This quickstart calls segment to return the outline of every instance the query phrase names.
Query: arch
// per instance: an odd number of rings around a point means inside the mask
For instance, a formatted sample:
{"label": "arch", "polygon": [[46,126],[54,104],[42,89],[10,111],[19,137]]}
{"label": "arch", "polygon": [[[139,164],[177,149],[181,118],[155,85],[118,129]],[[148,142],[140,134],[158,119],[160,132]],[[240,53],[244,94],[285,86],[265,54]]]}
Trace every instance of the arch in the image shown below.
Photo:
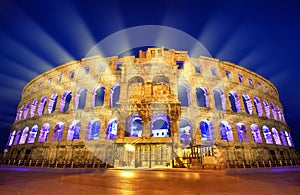
{"label": "arch", "polygon": [[31,105],[30,116],[31,118],[34,117],[36,108],[38,101],[37,99],[34,99]]}
{"label": "arch", "polygon": [[267,118],[270,118],[270,108],[268,102],[265,100],[263,100],[263,103],[266,115]]}
{"label": "arch", "polygon": [[72,92],[68,90],[64,92],[61,98],[60,107],[60,111],[62,112],[66,112],[69,108],[70,102],[72,98]]}
{"label": "arch", "polygon": [[101,123],[100,120],[96,119],[92,120],[91,119],[88,123],[86,131],[86,140],[98,140],[99,138],[100,131],[101,127]]}
{"label": "arch", "polygon": [[230,91],[229,94],[229,99],[231,106],[231,110],[234,112],[240,112],[240,103],[239,98],[236,92],[234,91]]}
{"label": "arch", "polygon": [[75,109],[84,109],[84,108],[86,104],[87,89],[85,88],[80,88],[77,92],[75,99]]}
{"label": "arch", "polygon": [[106,139],[111,140],[115,140],[117,135],[117,122],[118,122],[116,118],[112,118],[114,119],[111,119],[108,123],[106,130]]}
{"label": "arch", "polygon": [[250,127],[252,132],[252,136],[255,143],[262,143],[262,138],[261,136],[259,127],[255,124],[252,124]]}
{"label": "arch", "polygon": [[137,83],[144,83],[144,79],[142,77],[136,76],[134,77],[133,77],[130,79],[129,79],[128,83],[129,85]]}
{"label": "arch", "polygon": [[279,135],[277,130],[275,130],[277,129],[273,127],[272,129],[273,137],[275,141],[276,145],[282,145],[282,143],[281,143]]}
{"label": "arch", "polygon": [[38,127],[39,126],[35,125],[31,128],[31,132],[30,130],[28,138],[27,143],[34,143],[35,141],[36,136],[38,131]]}
{"label": "arch", "polygon": [[227,121],[221,121],[219,127],[220,125],[220,128],[221,140],[228,141],[234,141],[234,139],[232,129],[230,125]]}
{"label": "arch", "polygon": [[290,147],[294,147],[294,145],[290,134],[286,131],[285,132],[287,142]]}
{"label": "arch", "polygon": [[61,141],[62,139],[64,128],[64,124],[63,122],[59,122],[55,125],[51,141],[53,142],[54,141]]}
{"label": "arch", "polygon": [[13,145],[17,145],[19,142],[20,136],[21,138],[22,131],[20,130],[18,130],[15,137],[13,144]]}
{"label": "arch", "polygon": [[49,100],[48,109],[48,113],[50,114],[54,112],[55,111],[58,97],[58,95],[59,94],[55,93],[53,94],[52,94]]}
{"label": "arch", "polygon": [[277,109],[275,107],[273,103],[270,103],[270,105],[272,112],[273,117],[276,121],[278,118],[277,113]]}
{"label": "arch", "polygon": [[15,133],[16,135],[16,131],[14,129],[14,131],[10,133],[6,146],[11,146],[13,144]]}
{"label": "arch", "polygon": [[50,127],[49,123],[45,123],[42,127],[40,131],[40,136],[39,134],[38,142],[43,142],[47,141],[48,136]]}
{"label": "arch", "polygon": [[244,107],[246,111],[246,113],[251,114],[253,113],[252,102],[248,94],[243,94],[242,96],[244,104]]}
{"label": "arch", "polygon": [[105,92],[105,87],[101,85],[99,86],[98,87],[94,89],[92,102],[92,106],[103,106],[104,102]]}
{"label": "arch", "polygon": [[38,111],[38,116],[41,116],[44,112],[45,107],[46,105],[47,97],[45,96],[43,96],[40,101],[38,109],[37,113]]}
{"label": "arch", "polygon": [[282,130],[279,132],[281,140],[283,145],[286,146],[288,145],[287,142],[285,135]]}
{"label": "arch", "polygon": [[263,133],[267,144],[273,144],[273,142],[272,138],[271,133],[268,127],[264,125],[262,129],[263,129]]}
{"label": "arch", "polygon": [[25,127],[23,131],[20,139],[19,144],[24,144],[26,140],[28,135],[29,129],[28,127]]}
{"label": "arch", "polygon": [[163,114],[157,114],[153,116],[152,115],[151,122],[151,137],[169,137],[171,136],[170,127],[169,117],[167,115]]}
{"label": "arch", "polygon": [[189,86],[185,84],[178,84],[177,89],[178,95],[178,99],[180,103],[181,107],[182,106],[188,107],[190,104]]}
{"label": "arch", "polygon": [[262,105],[259,98],[258,97],[254,97],[254,103],[256,111],[256,112],[258,115],[258,116],[262,117],[263,115],[263,110]]}
{"label": "arch", "polygon": [[152,80],[153,83],[164,83],[169,84],[169,80],[166,76],[160,75],[162,76],[155,76]]}
{"label": "arch", "polygon": [[180,143],[184,146],[190,146],[192,145],[192,141],[193,137],[192,139],[193,134],[191,122],[188,119],[184,118],[180,118],[179,121],[179,125],[180,139]]}
{"label": "arch", "polygon": [[29,101],[26,105],[26,107],[24,109],[23,115],[23,119],[27,119],[25,118],[27,117],[30,106],[30,102]]}
{"label": "arch", "polygon": [[18,109],[17,116],[16,115],[16,120],[21,120],[22,118],[23,111],[24,109],[24,105],[22,105],[22,107]]}
{"label": "arch", "polygon": [[125,136],[128,137],[141,137],[142,135],[142,119],[140,115],[136,114],[133,114],[127,118],[127,122]]}
{"label": "arch", "polygon": [[215,88],[213,91],[214,95],[215,107],[217,110],[224,110],[226,109],[225,104],[225,99],[224,94],[222,90],[218,88]]}
{"label": "arch", "polygon": [[198,86],[200,87],[196,87],[196,92],[197,106],[200,107],[209,107],[209,101],[208,92],[206,88],[202,86]]}
{"label": "arch", "polygon": [[282,121],[283,121],[282,115],[282,111],[277,105],[276,108],[279,120]]}
{"label": "arch", "polygon": [[246,127],[243,123],[237,123],[236,126],[238,134],[238,138],[240,142],[249,142],[249,139]]}
{"label": "arch", "polygon": [[120,93],[120,84],[118,83],[114,85],[111,89],[111,95],[110,93],[111,97],[111,101],[110,103],[111,107],[118,107],[118,106],[117,102],[119,101]]}
{"label": "arch", "polygon": [[74,120],[70,125],[68,131],[67,137],[67,141],[69,141],[78,140],[80,136],[81,122],[78,120]]}
{"label": "arch", "polygon": [[202,136],[202,140],[212,140],[213,129],[213,125],[212,122],[210,122],[207,118],[206,120],[202,120],[200,123],[200,131]]}

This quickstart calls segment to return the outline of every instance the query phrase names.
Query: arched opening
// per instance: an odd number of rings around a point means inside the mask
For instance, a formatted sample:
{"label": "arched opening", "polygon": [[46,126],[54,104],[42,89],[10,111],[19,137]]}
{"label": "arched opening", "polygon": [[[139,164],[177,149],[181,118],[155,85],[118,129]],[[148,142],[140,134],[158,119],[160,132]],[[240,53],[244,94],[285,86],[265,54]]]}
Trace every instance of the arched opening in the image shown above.
{"label": "arched opening", "polygon": [[62,139],[64,128],[64,123],[60,122],[55,125],[54,130],[51,141],[53,142],[54,141],[61,141]]}
{"label": "arched opening", "polygon": [[200,107],[209,107],[209,103],[208,92],[206,88],[202,87],[198,87],[196,88],[196,92],[197,106]]}
{"label": "arched opening", "polygon": [[240,112],[240,103],[239,98],[236,92],[234,91],[230,91],[229,94],[229,99],[231,106],[231,110],[234,112]]}
{"label": "arched opening", "polygon": [[28,127],[25,127],[22,134],[20,139],[19,144],[24,144],[26,140],[28,135],[29,129]]}
{"label": "arched opening", "polygon": [[283,145],[286,146],[288,145],[286,139],[285,135],[282,130],[281,132],[280,130],[280,134],[279,132],[281,140]]}
{"label": "arched opening", "polygon": [[11,132],[7,142],[6,146],[11,146],[13,144],[15,133],[16,135],[16,131],[14,130],[15,131]]}
{"label": "arched opening", "polygon": [[120,86],[121,85],[117,84],[113,86],[111,90],[111,107],[118,107],[118,106],[117,102],[119,101],[120,91]]}
{"label": "arched opening", "polygon": [[221,140],[226,141],[234,141],[232,129],[230,125],[227,121],[222,121],[220,124],[220,128]]}
{"label": "arched opening", "polygon": [[19,142],[22,132],[21,130],[18,130],[15,137],[13,144],[13,145],[17,145]]}
{"label": "arched opening", "polygon": [[292,139],[290,135],[287,131],[285,131],[286,139],[288,143],[288,144],[290,147],[294,147],[294,145]]}
{"label": "arched opening", "polygon": [[46,142],[48,137],[50,126],[48,123],[45,123],[42,127],[40,131],[40,136],[39,134],[38,142]]}
{"label": "arched opening", "polygon": [[238,132],[238,138],[240,142],[249,142],[249,138],[247,132],[246,126],[242,123],[237,123],[236,127]]}
{"label": "arched opening", "polygon": [[250,95],[244,94],[243,93],[242,99],[243,97],[244,107],[246,111],[246,113],[251,114],[253,113],[252,102],[249,96]]}
{"label": "arched opening", "polygon": [[212,140],[213,126],[213,124],[208,120],[204,120],[200,122],[200,128],[202,139],[203,140]]}
{"label": "arched opening", "polygon": [[105,87],[103,86],[99,86],[94,90],[93,97],[92,106],[103,106],[104,102],[105,92]]}
{"label": "arched opening", "polygon": [[89,122],[87,126],[86,135],[86,140],[98,140],[99,138],[100,131],[101,127],[101,122],[98,120],[93,120],[89,121]]}
{"label": "arched opening", "polygon": [[251,126],[252,136],[255,143],[262,143],[262,139],[259,128],[256,124],[252,124]]}
{"label": "arched opening", "polygon": [[279,120],[282,121],[283,121],[282,116],[282,111],[277,105],[276,108]]}
{"label": "arched opening", "polygon": [[277,116],[277,111],[273,103],[270,103],[270,105],[272,112],[273,117],[276,121],[278,119]]}
{"label": "arched opening", "polygon": [[127,82],[130,84],[140,83],[144,83],[144,79],[138,76],[132,78]]}
{"label": "arched opening", "polygon": [[32,103],[31,105],[30,116],[31,118],[34,117],[36,108],[38,101],[36,98]]}
{"label": "arched opening", "polygon": [[76,95],[75,102],[75,108],[79,110],[81,109],[85,109],[84,108],[86,104],[87,89],[86,88],[82,88],[78,90]]}
{"label": "arched opening", "polygon": [[72,94],[71,91],[65,91],[63,95],[62,96],[60,104],[60,111],[62,112],[66,112],[69,108],[70,102],[72,98]]}
{"label": "arched opening", "polygon": [[23,111],[24,109],[24,105],[22,105],[22,107],[18,109],[17,118],[16,116],[17,120],[21,120],[22,118]]}
{"label": "arched opening", "polygon": [[263,133],[267,144],[273,144],[273,142],[270,130],[269,129],[267,126],[263,126],[262,130],[263,128]]}
{"label": "arched opening", "polygon": [[263,116],[263,109],[259,98],[258,97],[254,97],[254,103],[256,111],[256,112],[260,117]]}
{"label": "arched opening", "polygon": [[25,118],[27,117],[30,106],[30,102],[29,101],[24,109],[23,118],[23,119],[27,119]]}
{"label": "arched opening", "polygon": [[214,95],[215,107],[217,110],[225,110],[225,101],[224,94],[222,90],[217,88],[218,89],[214,89],[213,91]]}
{"label": "arched opening", "polygon": [[115,140],[117,135],[117,119],[115,118],[113,119],[111,119],[108,123],[106,131],[106,139],[111,140]]}
{"label": "arched opening", "polygon": [[78,120],[74,120],[70,125],[68,131],[67,137],[67,141],[69,141],[78,140],[80,136],[81,122]]}
{"label": "arched opening", "polygon": [[137,114],[133,114],[127,118],[127,123],[126,128],[125,137],[141,137],[142,135],[142,120],[141,116]]}
{"label": "arched opening", "polygon": [[179,123],[180,140],[180,143],[184,146],[191,146],[192,144],[193,139],[192,136],[193,136],[192,131],[192,127],[191,123],[188,119],[182,118],[180,118]]}
{"label": "arched opening", "polygon": [[169,126],[170,128],[169,117],[167,115],[163,114],[157,114],[153,116],[152,115],[151,124],[151,137],[168,137],[172,136],[170,134]]}
{"label": "arched opening", "polygon": [[164,83],[169,84],[169,79],[165,76],[157,76],[153,78],[152,81],[154,83]]}
{"label": "arched opening", "polygon": [[263,100],[264,107],[267,119],[268,118],[270,118],[270,108],[267,101],[265,100]]}
{"label": "arched opening", "polygon": [[38,111],[38,116],[41,116],[44,112],[45,107],[46,105],[47,97],[45,96],[43,96],[40,101],[38,109],[37,113]]}
{"label": "arched opening", "polygon": [[53,94],[52,94],[49,100],[48,109],[48,113],[50,114],[54,112],[56,108],[57,101],[58,95],[59,94],[55,93]]}
{"label": "arched opening", "polygon": [[38,127],[39,126],[35,125],[31,128],[31,132],[30,130],[29,135],[27,142],[28,143],[34,143],[35,141],[36,136],[38,131]]}
{"label": "arched opening", "polygon": [[177,87],[178,95],[178,100],[180,101],[180,105],[183,106],[185,106],[186,107],[190,105],[189,90],[188,86],[181,84],[180,83]]}
{"label": "arched opening", "polygon": [[282,143],[281,143],[279,135],[277,130],[273,127],[272,129],[273,137],[275,141],[276,145],[282,145]]}

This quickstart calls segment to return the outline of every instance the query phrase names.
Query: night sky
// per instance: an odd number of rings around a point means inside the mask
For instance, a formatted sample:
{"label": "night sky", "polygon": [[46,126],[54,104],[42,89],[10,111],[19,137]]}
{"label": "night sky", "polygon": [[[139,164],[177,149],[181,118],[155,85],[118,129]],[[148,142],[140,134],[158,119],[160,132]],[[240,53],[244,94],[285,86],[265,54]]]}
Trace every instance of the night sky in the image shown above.
{"label": "night sky", "polygon": [[0,133],[0,146],[1,154],[7,141],[10,127],[16,115],[17,106],[20,100],[23,87],[36,76],[54,67],[69,61],[83,58],[92,47],[107,36],[126,28],[143,25],[161,25],[174,28],[184,32],[195,38],[203,44],[213,57],[238,64],[263,76],[269,80],[277,87],[284,110],[286,120],[292,131],[292,137],[299,152],[300,146],[300,132],[298,126],[300,126],[300,105],[299,101],[300,91],[300,63],[298,59],[300,52],[300,2],[289,0],[258,1],[254,0],[248,1],[239,0],[233,1],[228,0],[184,1],[177,0],[145,1],[108,1],[104,3],[97,0],[58,1],[24,0],[15,1],[9,0],[0,0]]}

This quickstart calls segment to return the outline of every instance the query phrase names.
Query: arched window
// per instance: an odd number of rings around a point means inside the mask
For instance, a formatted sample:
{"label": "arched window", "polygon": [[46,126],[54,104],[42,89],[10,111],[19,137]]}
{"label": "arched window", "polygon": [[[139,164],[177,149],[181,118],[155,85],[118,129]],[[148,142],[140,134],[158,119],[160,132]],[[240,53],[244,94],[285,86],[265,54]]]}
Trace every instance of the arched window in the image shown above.
{"label": "arched window", "polygon": [[60,111],[62,112],[66,112],[69,108],[70,102],[72,98],[72,94],[71,91],[67,90],[69,91],[65,91],[61,98],[60,107]]}
{"label": "arched window", "polygon": [[86,88],[82,88],[78,90],[76,95],[75,102],[75,108],[78,109],[84,109],[86,102],[87,90]]}
{"label": "arched window", "polygon": [[259,98],[258,97],[254,97],[254,106],[255,104],[256,111],[259,117],[260,115],[260,117],[263,116],[263,109]]}
{"label": "arched window", "polygon": [[232,129],[230,125],[227,121],[222,121],[220,124],[220,128],[221,140],[228,141],[234,141]]}
{"label": "arched window", "polygon": [[164,83],[169,84],[169,79],[165,76],[157,76],[153,78],[152,82],[155,83]]}
{"label": "arched window", "polygon": [[30,106],[30,102],[29,101],[24,109],[23,119],[27,119],[25,118],[27,117]]}
{"label": "arched window", "polygon": [[263,100],[264,107],[267,119],[268,118],[270,118],[270,108],[268,102],[265,100]]}
{"label": "arched window", "polygon": [[142,120],[141,116],[137,114],[133,114],[127,118],[127,122],[125,134],[126,137],[141,137],[142,135]]}
{"label": "arched window", "polygon": [[157,114],[153,116],[152,115],[151,122],[151,137],[169,137],[171,136],[170,131],[170,126],[169,117],[167,115],[163,114]]}
{"label": "arched window", "polygon": [[17,115],[16,119],[17,117],[17,120],[21,120],[22,118],[23,111],[24,109],[24,105],[22,105],[22,107],[18,109]]}
{"label": "arched window", "polygon": [[50,127],[51,126],[47,123],[45,123],[42,127],[40,131],[40,136],[39,134],[38,142],[43,142],[47,141],[48,136]]}
{"label": "arched window", "polygon": [[259,128],[256,124],[252,124],[251,126],[252,136],[255,143],[262,143],[262,139]]}
{"label": "arched window", "polygon": [[111,107],[118,107],[118,106],[117,102],[119,101],[120,93],[120,86],[121,85],[118,84],[114,85],[111,89]]}
{"label": "arched window", "polygon": [[263,126],[262,130],[263,128],[263,133],[267,144],[273,144],[273,142],[270,130],[269,129],[267,126]]}
{"label": "arched window", "polygon": [[230,91],[229,94],[229,100],[231,104],[231,108],[233,112],[240,112],[240,103],[239,98],[236,92],[234,91]]}
{"label": "arched window", "polygon": [[30,116],[31,118],[34,117],[36,108],[38,101],[36,98],[32,103],[31,105]]}
{"label": "arched window", "polygon": [[249,142],[249,136],[248,138],[247,130],[244,124],[242,123],[237,123],[236,127],[238,132],[238,138],[240,142]]}
{"label": "arched window", "polygon": [[54,112],[56,108],[56,106],[58,95],[59,94],[55,93],[53,94],[52,94],[49,100],[48,109],[48,113],[50,114]]}
{"label": "arched window", "polygon": [[140,83],[144,83],[144,79],[138,76],[132,78],[127,82],[130,84]]}
{"label": "arched window", "polygon": [[11,132],[7,142],[6,146],[11,146],[13,143],[14,137],[16,133],[15,129],[13,132]]}
{"label": "arched window", "polygon": [[282,110],[277,106],[276,105],[277,114],[278,112],[278,117],[280,121],[283,121],[282,114]]}
{"label": "arched window", "polygon": [[283,145],[286,146],[288,145],[286,139],[285,135],[282,130],[281,132],[280,130],[280,134],[279,132],[281,140]]}
{"label": "arched window", "polygon": [[281,140],[280,142],[280,138],[278,132],[275,128],[272,128],[273,137],[275,141],[276,144],[278,145],[282,145]]}
{"label": "arched window", "polygon": [[97,140],[99,139],[99,135],[101,127],[101,124],[99,120],[93,120],[89,121],[89,122],[87,126],[86,135],[86,140]]}
{"label": "arched window", "polygon": [[41,116],[44,112],[45,107],[46,105],[47,97],[45,96],[43,96],[40,101],[38,109],[37,113],[38,111],[38,116]]}
{"label": "arched window", "polygon": [[25,127],[22,134],[20,139],[19,144],[24,144],[26,140],[28,135],[29,129],[28,127]]}
{"label": "arched window", "polygon": [[78,120],[74,120],[70,125],[68,131],[67,137],[67,141],[76,140],[78,140],[80,136],[81,122]]}
{"label": "arched window", "polygon": [[225,99],[224,94],[222,90],[218,88],[217,88],[213,90],[214,96],[215,106],[217,110],[223,110],[227,109],[225,107]]}
{"label": "arched window", "polygon": [[182,118],[180,118],[179,123],[180,140],[180,143],[184,146],[191,146],[192,144],[192,127],[191,123],[188,119]]}
{"label": "arched window", "polygon": [[117,119],[115,118],[113,119],[111,119],[108,123],[106,130],[106,139],[111,140],[115,140],[117,135]]}
{"label": "arched window", "polygon": [[252,114],[253,113],[252,102],[249,96],[250,95],[245,94],[244,93],[242,97],[243,99],[245,109],[248,114]]}
{"label": "arched window", "polygon": [[294,145],[292,139],[290,135],[287,131],[285,131],[286,139],[288,143],[288,144],[290,147],[294,147]]}
{"label": "arched window", "polygon": [[103,86],[97,86],[99,87],[95,88],[93,95],[92,106],[103,106],[104,102],[105,92],[105,87]]}
{"label": "arched window", "polygon": [[18,130],[15,137],[13,144],[13,145],[17,145],[19,143],[19,139],[20,139],[22,133],[21,130]]}
{"label": "arched window", "polygon": [[270,103],[271,111],[272,109],[272,114],[274,119],[277,120],[277,111],[273,103]]}
{"label": "arched window", "polygon": [[31,128],[30,134],[29,132],[29,136],[27,142],[28,143],[34,143],[35,141],[36,136],[38,131],[38,127],[39,126],[35,125]]}
{"label": "arched window", "polygon": [[213,124],[208,120],[204,120],[200,122],[200,129],[202,137],[202,140],[212,140],[213,128]]}
{"label": "arched window", "polygon": [[198,87],[196,88],[196,92],[197,106],[200,107],[209,107],[209,103],[208,92],[206,88],[204,87]]}
{"label": "arched window", "polygon": [[54,141],[61,141],[62,139],[64,128],[64,123],[60,122],[55,125],[54,130],[51,141],[53,142]]}
{"label": "arched window", "polygon": [[185,85],[181,84],[180,83],[177,87],[178,95],[178,100],[180,101],[181,105],[181,106],[185,106],[186,107],[190,105],[189,87]]}

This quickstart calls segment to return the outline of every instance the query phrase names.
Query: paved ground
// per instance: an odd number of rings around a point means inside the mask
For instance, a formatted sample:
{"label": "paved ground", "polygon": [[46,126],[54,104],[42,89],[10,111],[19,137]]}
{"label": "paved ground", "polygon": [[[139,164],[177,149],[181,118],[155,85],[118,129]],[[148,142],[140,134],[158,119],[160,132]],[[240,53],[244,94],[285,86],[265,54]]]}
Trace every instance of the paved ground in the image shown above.
{"label": "paved ground", "polygon": [[283,168],[240,170],[225,170],[221,171],[207,170],[190,171],[185,169],[155,169],[121,170],[117,169],[101,170],[92,170],[78,169],[68,170],[48,168],[4,167],[0,167],[0,194],[76,194],[123,194],[127,195],[136,194],[142,195],[165,194],[185,194],[183,195],[197,194],[291,194],[300,195],[300,168]]}

